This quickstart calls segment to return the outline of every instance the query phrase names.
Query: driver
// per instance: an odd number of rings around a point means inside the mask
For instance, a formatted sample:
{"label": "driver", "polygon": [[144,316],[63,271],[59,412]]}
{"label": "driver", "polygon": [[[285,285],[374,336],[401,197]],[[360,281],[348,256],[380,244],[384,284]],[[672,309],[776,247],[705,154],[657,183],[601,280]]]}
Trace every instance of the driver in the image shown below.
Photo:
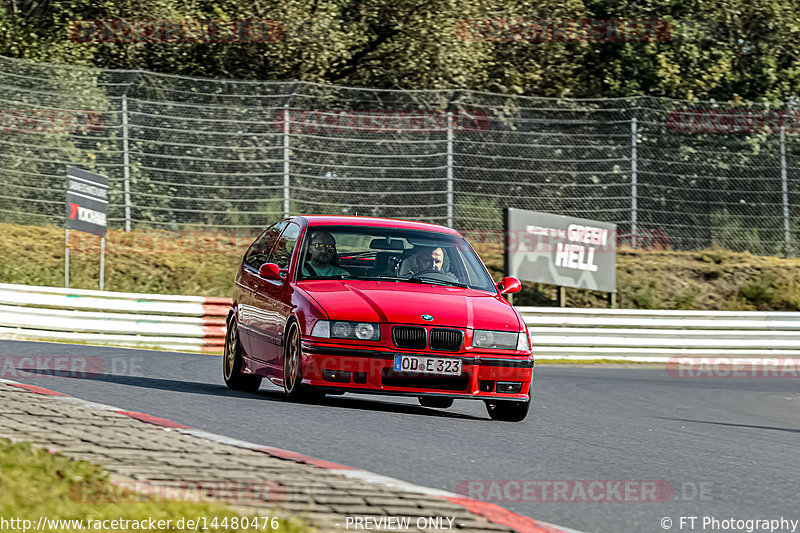
{"label": "driver", "polygon": [[317,231],[312,233],[309,245],[311,260],[304,263],[303,268],[304,275],[309,276],[327,277],[340,276],[350,276],[347,271],[331,263],[337,255],[335,239],[331,234],[325,231]]}
{"label": "driver", "polygon": [[456,277],[452,273],[443,271],[444,255],[443,249],[440,247],[435,248],[425,247],[411,257],[410,267],[403,273],[407,277],[411,277],[426,273],[435,273],[440,274],[455,281]]}
{"label": "driver", "polygon": [[421,252],[420,253],[417,258],[417,272],[423,272],[428,271],[441,272],[443,267],[444,255],[442,248],[436,248],[434,249],[426,249]]}

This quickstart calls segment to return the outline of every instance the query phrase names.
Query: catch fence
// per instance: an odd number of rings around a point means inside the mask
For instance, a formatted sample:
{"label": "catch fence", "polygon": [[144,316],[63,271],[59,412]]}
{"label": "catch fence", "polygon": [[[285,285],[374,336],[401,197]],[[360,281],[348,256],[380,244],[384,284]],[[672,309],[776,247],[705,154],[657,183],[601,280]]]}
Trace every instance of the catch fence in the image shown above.
{"label": "catch fence", "polygon": [[0,57],[0,222],[63,225],[66,165],[75,165],[107,175],[110,180],[109,224],[111,228],[181,230],[206,228],[221,231],[261,228],[287,213],[359,214],[420,220],[449,225],[465,232],[502,230],[502,210],[510,206],[617,223],[622,243],[636,247],[703,248],[714,245],[763,254],[792,253],[799,226],[798,116],[792,102],[778,106],[691,102],[648,97],[578,100],[513,96],[464,90],[414,91],[364,89],[312,83],[201,79],[152,73],[45,64]]}

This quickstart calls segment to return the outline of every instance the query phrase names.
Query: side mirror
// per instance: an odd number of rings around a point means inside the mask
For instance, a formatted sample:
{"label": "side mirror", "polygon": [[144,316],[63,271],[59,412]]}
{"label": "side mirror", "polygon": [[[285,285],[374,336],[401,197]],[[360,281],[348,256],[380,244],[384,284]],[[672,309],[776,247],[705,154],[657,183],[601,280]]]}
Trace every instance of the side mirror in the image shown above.
{"label": "side mirror", "polygon": [[282,279],[280,275],[280,269],[278,265],[274,263],[263,263],[259,269],[258,275],[263,278],[268,279]]}
{"label": "side mirror", "polygon": [[497,283],[497,287],[501,294],[510,294],[517,293],[521,291],[521,284],[520,280],[514,277],[504,277],[501,281]]}

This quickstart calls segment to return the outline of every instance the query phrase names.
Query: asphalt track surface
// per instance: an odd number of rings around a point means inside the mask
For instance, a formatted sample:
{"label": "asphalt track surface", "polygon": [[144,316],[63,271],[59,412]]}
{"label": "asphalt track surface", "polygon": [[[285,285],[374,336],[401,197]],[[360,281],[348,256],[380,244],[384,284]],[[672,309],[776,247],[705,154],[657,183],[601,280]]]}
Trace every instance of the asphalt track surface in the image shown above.
{"label": "asphalt track surface", "polygon": [[[265,384],[257,395],[227,391],[221,379],[221,357],[49,343],[0,341],[0,356],[77,356],[89,358],[91,369],[102,363],[103,372],[88,378],[55,376],[16,371],[3,364],[1,377],[52,389],[80,398],[167,418],[196,428],[260,444],[278,447],[420,484],[455,492],[465,480],[664,480],[672,485],[675,494],[667,502],[636,502],[604,503],[527,501],[510,490],[513,501],[494,501],[516,512],[578,530],[609,533],[662,531],[661,519],[668,516],[674,523],[668,531],[679,531],[679,516],[755,519],[800,519],[797,484],[800,477],[800,379],[682,379],[668,376],[663,368],[537,366],[532,416],[522,423],[490,422],[482,402],[458,399],[449,410],[428,409],[409,398],[357,395],[330,397],[320,406],[285,402],[277,389]],[[683,531],[702,531],[700,517],[694,530],[684,525]]]}

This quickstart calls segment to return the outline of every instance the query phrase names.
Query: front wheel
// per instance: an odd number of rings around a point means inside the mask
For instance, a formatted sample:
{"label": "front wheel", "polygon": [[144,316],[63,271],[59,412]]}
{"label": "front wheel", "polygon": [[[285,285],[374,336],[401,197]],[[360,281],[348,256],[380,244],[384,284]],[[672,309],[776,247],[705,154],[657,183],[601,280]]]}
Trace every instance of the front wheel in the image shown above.
{"label": "front wheel", "polygon": [[258,391],[262,380],[261,376],[244,374],[242,373],[243,363],[241,346],[238,337],[238,330],[236,320],[232,318],[226,333],[223,358],[223,375],[226,386],[230,389],[238,391],[249,392],[254,392]]}
{"label": "front wheel", "polygon": [[485,400],[487,411],[491,419],[494,420],[509,422],[518,422],[522,421],[527,417],[532,401],[532,383],[529,392],[529,401],[494,400]]}
{"label": "front wheel", "polygon": [[287,398],[292,401],[306,401],[319,400],[323,398],[324,394],[312,392],[306,386],[302,384],[302,350],[299,329],[297,323],[292,323],[287,333],[286,338],[283,364],[284,382],[284,389]]}

